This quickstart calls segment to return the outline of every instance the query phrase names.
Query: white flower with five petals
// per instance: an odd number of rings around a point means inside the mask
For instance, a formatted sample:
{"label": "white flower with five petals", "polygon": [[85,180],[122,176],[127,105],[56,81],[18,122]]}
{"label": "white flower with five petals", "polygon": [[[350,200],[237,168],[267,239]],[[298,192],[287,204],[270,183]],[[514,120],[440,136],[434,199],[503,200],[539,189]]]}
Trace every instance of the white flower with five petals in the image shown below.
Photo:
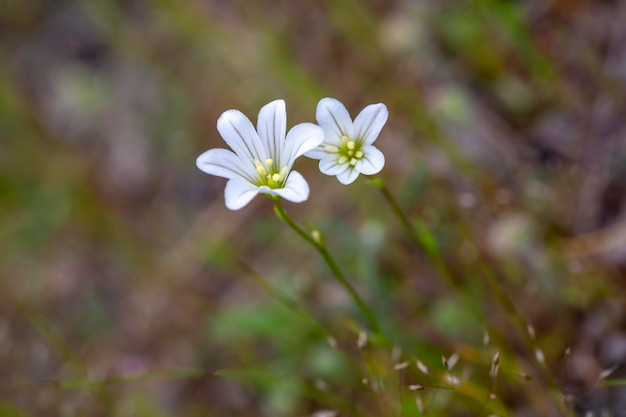
{"label": "white flower with five petals", "polygon": [[385,163],[385,159],[383,153],[371,144],[377,139],[388,118],[388,109],[383,103],[369,105],[363,109],[353,121],[344,105],[336,99],[330,98],[323,98],[317,105],[316,115],[317,123],[324,129],[325,138],[322,144],[317,148],[306,153],[305,156],[320,160],[319,167],[320,171],[326,175],[335,176],[343,184],[349,184],[356,180],[359,174],[372,175],[381,171]]}
{"label": "white flower with five petals", "polygon": [[256,131],[248,118],[238,110],[228,110],[221,115],[217,122],[217,129],[224,140],[234,151],[219,148],[206,151],[197,158],[197,167],[207,173],[228,179],[225,190],[225,202],[228,209],[235,210],[240,209],[250,202],[257,194],[261,193],[295,202],[304,202],[309,197],[309,185],[300,173],[291,169],[296,158],[320,145],[324,136],[323,130],[318,126],[311,123],[302,123],[295,126],[286,134],[286,112],[284,100],[276,100],[262,107],[259,113]]}

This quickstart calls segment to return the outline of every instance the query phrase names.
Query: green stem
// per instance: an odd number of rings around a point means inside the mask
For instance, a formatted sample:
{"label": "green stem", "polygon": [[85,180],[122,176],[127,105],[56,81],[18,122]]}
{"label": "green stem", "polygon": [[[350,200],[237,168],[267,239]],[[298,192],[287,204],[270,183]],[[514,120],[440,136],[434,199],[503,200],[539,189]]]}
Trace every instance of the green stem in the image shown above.
{"label": "green stem", "polygon": [[454,288],[458,286],[452,274],[436,248],[434,241],[427,229],[423,228],[418,232],[409,219],[402,210],[382,179],[378,177],[373,177],[369,179],[369,183],[379,189],[395,215],[396,215],[402,224],[408,237],[414,244],[425,252],[431,260],[443,278]]}
{"label": "green stem", "polygon": [[346,278],[325,245],[319,231],[315,230],[313,233],[309,233],[297,225],[291,218],[283,208],[279,199],[275,199],[275,212],[278,218],[289,226],[299,235],[309,243],[314,246],[323,258],[326,263],[337,280],[349,294],[362,313],[368,323],[369,327],[375,332],[380,333],[380,327],[374,315],[354,288]]}
{"label": "green stem", "polygon": [[[454,288],[458,289],[458,284],[439,253],[433,245],[424,242],[430,240],[428,236],[422,236],[429,231],[422,229],[419,233],[404,213],[382,179],[378,177],[373,177],[369,179],[370,184],[378,188],[381,192],[395,214],[399,219],[403,225],[408,236],[414,244],[421,248],[430,258],[444,279]],[[487,279],[488,283],[496,298],[508,314],[517,330],[528,346],[535,346],[534,340],[528,335],[526,323],[521,314],[517,309],[515,305],[508,295],[502,288],[497,278],[491,260],[485,259],[485,264],[487,267],[484,271],[484,275]],[[558,386],[553,378],[546,370],[545,364],[538,362],[535,356],[535,352],[530,352],[544,376],[553,386]],[[467,237],[471,239],[471,235],[466,229],[465,225],[459,219],[458,223],[461,224]],[[486,255],[481,251],[481,257],[486,258]]]}
{"label": "green stem", "polygon": [[414,228],[408,218],[401,209],[395,199],[391,194],[389,190],[384,182],[381,178],[374,177],[369,180],[370,184],[378,188],[381,192],[394,213],[398,218],[401,222],[404,227],[407,234],[412,241],[417,245],[423,248],[422,242],[417,235]]}

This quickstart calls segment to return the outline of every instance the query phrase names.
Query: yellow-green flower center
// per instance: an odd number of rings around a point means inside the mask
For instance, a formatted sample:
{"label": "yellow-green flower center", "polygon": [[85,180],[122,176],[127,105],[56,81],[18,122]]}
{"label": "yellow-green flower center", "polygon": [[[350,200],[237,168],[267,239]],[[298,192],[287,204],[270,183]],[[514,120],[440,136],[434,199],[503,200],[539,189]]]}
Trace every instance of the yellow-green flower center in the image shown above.
{"label": "yellow-green flower center", "polygon": [[266,159],[263,164],[258,159],[255,163],[256,170],[259,175],[257,182],[257,186],[267,186],[273,189],[282,188],[284,184],[288,170],[286,166],[281,168],[271,159]]}
{"label": "yellow-green flower center", "polygon": [[362,143],[351,139],[344,134],[341,138],[341,145],[337,146],[333,145],[328,145],[324,146],[324,151],[331,153],[337,153],[338,157],[337,162],[340,164],[348,164],[353,167],[365,156],[362,150]]}

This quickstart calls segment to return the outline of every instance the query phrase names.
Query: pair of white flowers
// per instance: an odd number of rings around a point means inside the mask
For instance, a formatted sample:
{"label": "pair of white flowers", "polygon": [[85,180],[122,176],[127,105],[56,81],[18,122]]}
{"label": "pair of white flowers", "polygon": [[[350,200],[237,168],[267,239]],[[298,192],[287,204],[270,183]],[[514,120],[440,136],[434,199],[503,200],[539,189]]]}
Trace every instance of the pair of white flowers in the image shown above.
{"label": "pair of white flowers", "polygon": [[256,128],[244,114],[237,110],[226,110],[217,121],[217,129],[224,140],[234,150],[220,149],[210,149],[197,158],[197,166],[204,172],[229,179],[224,192],[227,209],[238,210],[245,206],[259,193],[267,194],[275,198],[279,197],[294,202],[307,201],[310,192],[308,184],[300,173],[291,169],[295,161],[301,155],[320,160],[319,167],[322,173],[336,177],[343,184],[350,184],[361,174],[372,175],[381,171],[385,162],[384,156],[373,144],[388,119],[388,110],[384,104],[373,104],[365,107],[353,121],[342,103],[332,98],[324,98],[317,104],[316,117],[318,124],[302,123],[287,131],[285,100],[275,100],[262,107],[259,113]]}

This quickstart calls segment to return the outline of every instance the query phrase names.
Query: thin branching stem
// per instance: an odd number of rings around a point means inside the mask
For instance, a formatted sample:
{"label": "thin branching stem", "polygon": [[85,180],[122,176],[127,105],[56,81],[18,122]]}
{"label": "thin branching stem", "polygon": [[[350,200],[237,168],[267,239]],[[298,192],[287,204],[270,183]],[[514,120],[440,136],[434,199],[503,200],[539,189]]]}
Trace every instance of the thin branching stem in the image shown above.
{"label": "thin branching stem", "polygon": [[409,239],[418,247],[424,251],[431,260],[443,278],[454,288],[458,286],[452,274],[442,258],[439,252],[425,244],[423,239],[419,235],[416,229],[409,219],[400,207],[396,200],[391,193],[382,179],[378,177],[373,177],[369,179],[369,183],[379,189],[395,215],[401,222]]}
{"label": "thin branching stem", "polygon": [[[409,239],[426,253],[444,279],[454,288],[458,288],[457,282],[442,258],[439,252],[429,247],[420,237],[416,229],[401,208],[387,187],[382,178],[376,177],[370,177],[369,183],[379,189],[394,213],[401,222]],[[515,327],[528,346],[535,346],[536,344],[528,334],[526,330],[526,322],[507,293],[502,288],[496,276],[495,269],[487,259],[485,263],[488,267],[484,269],[484,274],[493,293],[500,304],[514,323]],[[552,387],[559,387],[554,378],[547,370],[546,366],[535,357],[534,352],[530,352],[534,360],[538,366],[539,371],[541,372]],[[469,233],[466,229],[465,231],[469,238]],[[485,256],[481,251],[481,256]]]}
{"label": "thin branching stem", "polygon": [[306,241],[315,247],[322,257],[339,283],[344,287],[360,310],[372,330],[379,333],[381,329],[375,316],[354,288],[347,279],[341,270],[324,243],[321,234],[316,229],[313,233],[309,233],[294,222],[282,206],[279,199],[275,199],[275,212],[278,218],[289,226]]}

